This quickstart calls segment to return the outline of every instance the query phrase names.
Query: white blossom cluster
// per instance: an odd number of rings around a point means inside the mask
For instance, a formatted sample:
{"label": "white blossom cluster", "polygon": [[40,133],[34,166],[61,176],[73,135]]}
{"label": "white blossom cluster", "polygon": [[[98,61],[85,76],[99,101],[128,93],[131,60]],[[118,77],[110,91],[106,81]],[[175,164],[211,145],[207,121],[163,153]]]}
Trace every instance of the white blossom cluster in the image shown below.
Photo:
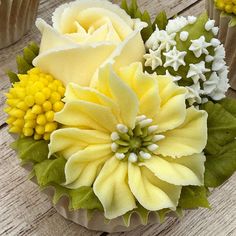
{"label": "white blossom cluster", "polygon": [[[218,39],[212,38],[208,43],[204,35],[194,40],[191,40],[191,46],[185,51],[179,51],[177,48],[176,36],[178,32],[181,41],[186,41],[189,37],[189,33],[182,29],[188,25],[195,24],[197,18],[193,16],[188,17],[178,17],[172,20],[169,20],[165,30],[159,30],[158,26],[146,43],[146,48],[148,49],[148,53],[144,55],[145,62],[145,66],[151,67],[154,72],[159,67],[172,67],[174,71],[178,71],[180,66],[186,66],[185,58],[188,50],[191,51],[196,58],[201,58],[204,54],[205,60],[198,63],[188,64],[189,68],[188,72],[186,76],[187,78],[192,80],[193,84],[187,88],[189,92],[187,97],[190,105],[196,103],[200,104],[208,101],[208,96],[214,100],[220,100],[225,97],[225,94],[229,87],[228,78],[228,69],[225,60],[225,49]],[[205,25],[205,31],[211,31],[215,37],[218,33],[219,28],[214,26],[215,22],[214,20],[208,20]],[[166,68],[166,75],[172,77],[175,82],[180,80],[182,76],[173,76]],[[209,49],[214,48],[214,55],[210,55]],[[206,73],[211,73],[208,81],[206,78]],[[209,63],[211,63],[211,68],[209,67]]]}

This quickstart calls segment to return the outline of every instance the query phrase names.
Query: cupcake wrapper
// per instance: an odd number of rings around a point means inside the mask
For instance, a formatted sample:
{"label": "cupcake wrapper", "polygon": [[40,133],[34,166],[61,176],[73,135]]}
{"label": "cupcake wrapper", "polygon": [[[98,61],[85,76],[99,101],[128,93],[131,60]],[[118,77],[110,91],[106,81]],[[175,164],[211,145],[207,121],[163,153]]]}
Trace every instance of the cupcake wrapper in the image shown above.
{"label": "cupcake wrapper", "polygon": [[[155,212],[150,212],[147,222],[144,223],[139,215],[135,212],[131,215],[130,222],[129,226],[127,227],[124,222],[122,217],[118,217],[109,221],[105,218],[103,213],[97,210],[91,211],[85,209],[73,210],[69,210],[69,200],[67,196],[63,196],[57,203],[53,205],[57,212],[65,218],[90,230],[108,232],[108,233],[125,232],[133,230],[138,227],[144,225],[159,223],[160,221]],[[54,187],[47,187],[41,191],[46,194],[52,202],[55,191]],[[29,174],[32,170],[32,164],[29,164],[22,166]],[[36,177],[29,179],[37,185]],[[167,215],[172,217],[175,215]]]}
{"label": "cupcake wrapper", "polygon": [[236,69],[235,71],[236,63],[236,49],[235,45],[236,41],[236,26],[230,27],[231,16],[225,14],[217,9],[216,8],[213,0],[209,0],[207,1],[207,5],[206,7],[210,18],[215,20],[220,29],[218,37],[222,43],[223,43],[226,51],[226,61],[229,68],[229,78],[231,87],[235,90],[236,90]]}
{"label": "cupcake wrapper", "polygon": [[40,0],[0,0],[0,49],[8,46],[13,43],[17,41],[30,30],[36,18],[39,1]]}

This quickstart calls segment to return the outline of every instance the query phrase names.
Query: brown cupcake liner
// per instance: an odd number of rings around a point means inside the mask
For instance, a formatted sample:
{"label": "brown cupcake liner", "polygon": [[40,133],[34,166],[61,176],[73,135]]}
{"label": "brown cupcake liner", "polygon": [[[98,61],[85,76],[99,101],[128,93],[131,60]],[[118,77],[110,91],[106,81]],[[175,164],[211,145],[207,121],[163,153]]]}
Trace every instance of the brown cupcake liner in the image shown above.
{"label": "brown cupcake liner", "polygon": [[219,28],[219,32],[218,37],[219,39],[224,45],[226,53],[226,62],[229,68],[229,78],[230,84],[232,89],[236,90],[236,38],[236,26],[230,26],[230,22],[232,18],[230,15],[225,14],[217,9],[216,8],[214,4],[214,0],[208,0],[207,3],[206,8],[208,12],[209,16],[209,18],[216,20],[216,24]]}
{"label": "brown cupcake liner", "polygon": [[36,19],[39,0],[0,0],[0,49],[8,46],[12,44],[17,41],[30,30],[32,26]]}

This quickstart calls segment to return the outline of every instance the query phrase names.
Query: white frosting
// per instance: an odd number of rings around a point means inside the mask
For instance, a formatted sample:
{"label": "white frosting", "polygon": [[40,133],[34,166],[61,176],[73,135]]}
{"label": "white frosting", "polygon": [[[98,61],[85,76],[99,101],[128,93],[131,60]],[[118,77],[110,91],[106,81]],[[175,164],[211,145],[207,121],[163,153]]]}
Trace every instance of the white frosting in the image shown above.
{"label": "white frosting", "polygon": [[188,39],[189,35],[190,34],[186,31],[182,31],[180,34],[180,38],[182,41],[186,41]]}
{"label": "white frosting", "polygon": [[176,45],[176,43],[175,39],[176,33],[173,33],[169,34],[165,31],[163,30],[159,30],[158,27],[147,41],[146,44],[147,49],[148,48],[152,48],[150,49],[155,50],[160,47],[161,47],[162,51],[164,49],[169,50],[172,46]]}
{"label": "white frosting", "polygon": [[188,90],[188,92],[186,97],[187,101],[188,99],[189,105],[193,105],[195,102],[199,104],[201,104],[201,102],[202,100],[200,95],[202,94],[202,89],[201,91],[200,85],[201,84],[198,83],[194,84],[185,88],[189,89]]}
{"label": "white frosting", "polygon": [[215,20],[208,20],[205,25],[205,29],[208,31],[212,30],[212,28],[213,28],[215,24]]}
{"label": "white frosting", "polygon": [[211,70],[205,67],[205,62],[203,61],[199,62],[201,63],[194,64],[190,64],[190,68],[187,75],[187,78],[192,78],[193,82],[196,84],[199,80],[200,79],[204,81],[206,80],[205,73],[210,71]]}
{"label": "white frosting", "polygon": [[205,58],[206,63],[207,62],[210,62],[214,60],[214,59],[211,55],[207,55]]}
{"label": "white frosting", "polygon": [[188,16],[187,19],[189,24],[193,24],[197,21],[197,17],[193,16]]}
{"label": "white frosting", "polygon": [[189,49],[189,50],[193,51],[194,55],[198,58],[203,54],[207,54],[208,55],[209,53],[207,49],[207,47],[211,46],[211,44],[206,42],[204,36],[199,37],[201,38],[195,40],[191,40],[192,43]]}
{"label": "white frosting", "polygon": [[216,47],[220,45],[221,43],[218,39],[214,38],[212,38],[210,42],[213,47]]}
{"label": "white frosting", "polygon": [[166,56],[166,61],[164,65],[164,67],[170,67],[168,66],[174,67],[172,68],[176,71],[178,71],[179,67],[182,65],[186,65],[185,61],[184,60],[185,55],[186,57],[187,52],[183,52],[182,50],[182,52],[177,50],[175,46],[174,47],[173,49],[168,51],[168,52],[162,54]]}
{"label": "white frosting", "polygon": [[172,78],[173,82],[176,82],[180,80],[181,79],[183,78],[180,76],[175,76],[171,74],[170,73],[167,69],[166,71],[166,76]]}
{"label": "white frosting", "polygon": [[219,27],[213,27],[212,30],[212,34],[213,32],[214,36],[217,36],[219,31]]}
{"label": "white frosting", "polygon": [[161,56],[161,52],[160,48],[154,51],[151,49],[150,48],[149,53],[144,55],[145,62],[145,66],[147,67],[151,67],[153,71],[154,70],[159,66],[162,66],[163,64]]}
{"label": "white frosting", "polygon": [[182,17],[178,17],[174,19],[168,21],[168,23],[166,27],[166,30],[168,34],[174,33],[178,32],[188,24],[188,20],[185,17],[181,16]]}

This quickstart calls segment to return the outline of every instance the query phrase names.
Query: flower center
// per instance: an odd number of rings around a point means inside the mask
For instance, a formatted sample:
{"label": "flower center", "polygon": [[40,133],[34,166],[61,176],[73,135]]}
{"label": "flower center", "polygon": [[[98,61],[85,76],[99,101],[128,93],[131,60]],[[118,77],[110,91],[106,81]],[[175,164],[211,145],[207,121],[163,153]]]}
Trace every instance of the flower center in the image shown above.
{"label": "flower center", "polygon": [[158,129],[158,125],[152,125],[153,120],[148,118],[144,115],[136,117],[136,122],[134,130],[129,128],[123,124],[117,124],[117,130],[111,134],[112,143],[111,148],[115,155],[118,160],[124,160],[129,161],[133,163],[137,162],[141,162],[145,160],[150,159],[155,152],[158,148],[157,142],[165,138],[165,135],[156,134]]}

